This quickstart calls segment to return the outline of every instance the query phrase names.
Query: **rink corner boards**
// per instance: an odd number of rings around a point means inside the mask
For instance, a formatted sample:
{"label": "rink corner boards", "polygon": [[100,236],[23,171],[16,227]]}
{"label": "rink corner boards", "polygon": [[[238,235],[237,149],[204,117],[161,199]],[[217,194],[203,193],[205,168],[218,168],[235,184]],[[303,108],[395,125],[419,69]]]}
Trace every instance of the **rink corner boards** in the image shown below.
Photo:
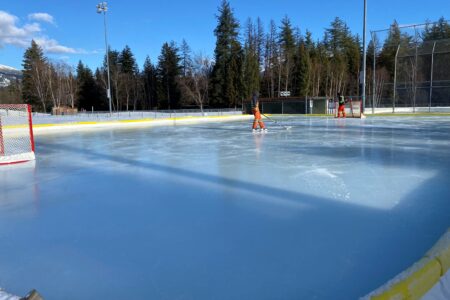
{"label": "rink corner boards", "polygon": [[431,249],[421,259],[406,270],[402,272],[384,285],[361,299],[366,300],[397,300],[406,299],[410,300],[415,299],[429,300],[438,299],[446,299],[445,290],[450,290],[450,227],[447,231]]}

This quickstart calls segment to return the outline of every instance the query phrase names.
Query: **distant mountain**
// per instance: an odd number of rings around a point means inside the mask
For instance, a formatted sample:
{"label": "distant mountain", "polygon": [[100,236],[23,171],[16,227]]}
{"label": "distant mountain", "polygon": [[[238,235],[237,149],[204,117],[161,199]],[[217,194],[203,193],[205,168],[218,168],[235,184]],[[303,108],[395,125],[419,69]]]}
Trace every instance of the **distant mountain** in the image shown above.
{"label": "distant mountain", "polygon": [[9,86],[12,82],[18,79],[20,80],[22,77],[22,72],[12,67],[0,64],[0,88]]}

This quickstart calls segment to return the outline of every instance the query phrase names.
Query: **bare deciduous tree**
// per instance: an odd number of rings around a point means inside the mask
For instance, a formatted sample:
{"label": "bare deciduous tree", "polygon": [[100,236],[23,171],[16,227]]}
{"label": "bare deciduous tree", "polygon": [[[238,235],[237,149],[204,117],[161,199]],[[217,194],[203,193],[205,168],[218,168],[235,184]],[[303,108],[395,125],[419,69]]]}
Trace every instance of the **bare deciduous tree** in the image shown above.
{"label": "bare deciduous tree", "polygon": [[208,87],[209,77],[211,73],[212,68],[212,64],[210,59],[206,57],[201,54],[195,54],[191,65],[187,71],[187,76],[183,77],[179,79],[179,83],[184,96],[183,99],[186,104],[191,103],[195,103],[203,111],[204,106],[207,101],[208,97]]}
{"label": "bare deciduous tree", "polygon": [[41,102],[44,112],[46,112],[47,105],[46,104],[46,84],[45,75],[47,71],[47,65],[45,61],[42,61],[38,60],[33,63],[31,71],[32,71],[31,77],[36,94],[38,98]]}

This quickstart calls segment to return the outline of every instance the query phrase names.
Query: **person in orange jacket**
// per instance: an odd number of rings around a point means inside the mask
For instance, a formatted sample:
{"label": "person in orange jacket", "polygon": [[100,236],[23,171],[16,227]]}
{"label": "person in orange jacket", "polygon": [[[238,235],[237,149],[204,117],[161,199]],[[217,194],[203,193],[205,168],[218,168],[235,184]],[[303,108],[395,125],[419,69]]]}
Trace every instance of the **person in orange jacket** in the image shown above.
{"label": "person in orange jacket", "polygon": [[337,118],[341,117],[340,116],[341,111],[342,113],[343,118],[347,117],[346,116],[345,109],[345,100],[344,96],[341,96],[341,95],[338,91],[337,95],[339,107],[338,106]]}
{"label": "person in orange jacket", "polygon": [[252,107],[252,112],[254,115],[253,128],[252,126],[253,132],[257,132],[257,128],[258,124],[260,126],[260,130],[263,132],[267,131],[267,127],[266,129],[264,122],[262,120],[261,114],[259,108],[258,92],[254,92],[253,94],[251,103]]}

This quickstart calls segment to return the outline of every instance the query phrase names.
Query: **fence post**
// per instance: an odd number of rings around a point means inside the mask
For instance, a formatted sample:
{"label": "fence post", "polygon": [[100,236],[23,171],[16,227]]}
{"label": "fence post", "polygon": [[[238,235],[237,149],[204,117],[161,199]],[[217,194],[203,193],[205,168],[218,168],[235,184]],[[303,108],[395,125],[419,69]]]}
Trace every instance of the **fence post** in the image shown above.
{"label": "fence post", "polygon": [[417,67],[418,61],[418,34],[416,26],[414,26],[415,34],[415,62],[413,76],[414,91],[413,104],[413,113],[417,112],[416,111],[417,85],[417,77],[418,65]]}
{"label": "fence post", "polygon": [[431,62],[431,68],[430,83],[429,100],[429,112],[431,112],[432,97],[433,87],[433,80],[434,62],[434,54],[436,42],[434,42],[432,51]]}
{"label": "fence post", "polygon": [[307,104],[308,100],[307,96],[305,96],[305,115],[309,114],[308,113],[308,102]]}
{"label": "fence post", "polygon": [[373,54],[373,75],[372,82],[373,80],[372,93],[372,114],[374,114],[375,108],[376,87],[376,44],[375,40],[376,38],[376,34],[375,32],[371,32],[372,36],[372,43],[374,47]]}
{"label": "fence post", "polygon": [[395,113],[395,108],[396,92],[396,88],[397,70],[397,61],[398,55],[400,48],[400,43],[397,48],[396,55],[395,54],[394,71],[394,79],[393,96],[393,111],[391,112]]}

